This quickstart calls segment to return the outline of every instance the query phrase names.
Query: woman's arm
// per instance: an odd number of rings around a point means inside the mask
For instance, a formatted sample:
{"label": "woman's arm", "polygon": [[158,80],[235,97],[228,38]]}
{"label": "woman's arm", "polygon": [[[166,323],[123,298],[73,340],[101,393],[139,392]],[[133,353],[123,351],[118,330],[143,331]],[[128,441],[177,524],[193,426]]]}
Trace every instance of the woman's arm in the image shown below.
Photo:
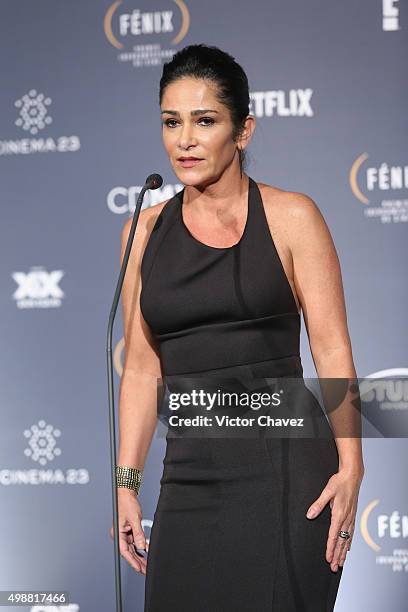
{"label": "woman's arm", "polygon": [[[312,355],[319,379],[342,378],[357,383],[357,377],[353,361],[352,350],[348,329],[344,294],[339,259],[330,233],[322,214],[313,200],[303,193],[291,193],[287,208],[290,245],[293,263],[294,284],[302,307]],[[334,410],[330,410],[328,415],[332,425],[339,454],[339,469],[358,475],[363,475],[364,469],[360,434],[361,428],[361,418],[352,401],[354,397],[349,391],[342,403]]]}
{"label": "woman's arm", "polygon": [[[158,351],[150,330],[143,318],[140,308],[141,274],[141,261],[145,246],[155,221],[159,205],[140,211],[122,289],[122,306],[125,342],[125,357],[119,392],[119,449],[117,459],[117,465],[143,469],[157,421],[157,383],[161,381],[161,369]],[[142,526],[142,511],[136,490],[118,486],[119,541],[120,553],[136,571],[146,574],[148,545]],[[121,261],[122,263],[132,221],[130,217],[123,227],[121,239]],[[113,525],[109,533],[114,539],[114,530]]]}
{"label": "woman's arm", "polygon": [[[156,220],[156,206],[140,211],[140,213],[122,290],[122,306],[125,346],[125,358],[119,393],[119,446],[117,464],[143,469],[157,422],[157,387],[162,375],[158,350],[150,330],[142,315],[140,308],[141,274],[141,259],[151,230]],[[121,260],[122,262],[132,221],[130,217],[123,227],[121,239]]]}

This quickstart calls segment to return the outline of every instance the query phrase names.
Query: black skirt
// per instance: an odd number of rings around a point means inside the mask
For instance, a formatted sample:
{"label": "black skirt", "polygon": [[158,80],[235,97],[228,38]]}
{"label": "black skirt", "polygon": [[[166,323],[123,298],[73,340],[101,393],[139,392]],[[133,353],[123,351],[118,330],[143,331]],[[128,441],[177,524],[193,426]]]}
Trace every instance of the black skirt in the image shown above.
{"label": "black skirt", "polygon": [[[174,435],[168,430],[161,487],[150,538],[145,587],[145,612],[328,612],[333,610],[343,569],[333,572],[325,557],[331,515],[329,503],[315,519],[308,519],[305,514],[312,502],[318,497],[332,475],[338,471],[338,453],[334,439],[330,434],[313,438],[271,437],[256,434],[252,437],[191,437]],[[254,365],[222,370],[222,376],[237,375],[243,381],[249,374],[261,377],[272,371],[280,375],[278,364],[274,360],[254,370]],[[220,376],[220,371],[208,371],[190,376]]]}

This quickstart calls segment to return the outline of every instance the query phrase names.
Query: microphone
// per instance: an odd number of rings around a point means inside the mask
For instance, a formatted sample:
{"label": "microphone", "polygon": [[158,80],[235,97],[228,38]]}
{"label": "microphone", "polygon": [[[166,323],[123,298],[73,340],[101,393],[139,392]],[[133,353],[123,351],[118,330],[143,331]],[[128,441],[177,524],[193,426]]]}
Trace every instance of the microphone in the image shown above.
{"label": "microphone", "polygon": [[138,198],[121,267],[117,284],[109,317],[106,348],[107,352],[107,361],[109,408],[110,450],[113,517],[115,573],[116,612],[122,612],[121,578],[120,569],[119,531],[118,520],[118,506],[116,480],[116,444],[115,423],[114,400],[113,375],[112,344],[112,336],[113,324],[118,304],[133,241],[137,223],[143,199],[145,192],[149,189],[158,189],[163,183],[163,179],[159,173],[153,173],[148,176],[142,188]]}
{"label": "microphone", "polygon": [[147,177],[145,184],[149,185],[148,186],[147,189],[155,189],[160,188],[163,182],[163,179],[160,174],[156,173],[153,173]]}

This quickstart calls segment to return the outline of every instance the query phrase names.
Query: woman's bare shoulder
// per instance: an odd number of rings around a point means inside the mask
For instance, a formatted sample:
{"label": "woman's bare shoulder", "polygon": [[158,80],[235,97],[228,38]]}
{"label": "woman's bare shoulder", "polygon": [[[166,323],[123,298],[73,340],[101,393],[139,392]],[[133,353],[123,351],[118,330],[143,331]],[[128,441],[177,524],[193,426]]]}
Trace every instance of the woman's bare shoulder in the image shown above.
{"label": "woman's bare shoulder", "polygon": [[308,195],[302,192],[291,191],[282,189],[265,183],[258,183],[265,206],[283,209],[281,213],[298,214],[306,214],[315,212],[319,210],[315,201]]}
{"label": "woman's bare shoulder", "polygon": [[258,183],[268,220],[272,226],[280,227],[289,236],[296,237],[308,231],[313,230],[327,231],[327,226],[320,210],[313,198],[305,193],[286,190],[264,183]]}
{"label": "woman's bare shoulder", "polygon": [[335,248],[330,230],[320,209],[312,197],[302,192],[287,191],[265,184],[259,184],[269,225],[283,252],[290,252],[292,256],[296,253],[298,258],[309,252],[313,247],[325,253],[334,253]]}
{"label": "woman's bare shoulder", "polygon": [[[147,239],[151,232],[155,224],[158,217],[167,203],[172,198],[168,198],[162,202],[144,208],[140,211],[137,223],[135,235],[138,239],[137,241],[145,244]],[[126,220],[122,229],[122,239],[123,241],[127,240],[133,220],[133,215]]]}

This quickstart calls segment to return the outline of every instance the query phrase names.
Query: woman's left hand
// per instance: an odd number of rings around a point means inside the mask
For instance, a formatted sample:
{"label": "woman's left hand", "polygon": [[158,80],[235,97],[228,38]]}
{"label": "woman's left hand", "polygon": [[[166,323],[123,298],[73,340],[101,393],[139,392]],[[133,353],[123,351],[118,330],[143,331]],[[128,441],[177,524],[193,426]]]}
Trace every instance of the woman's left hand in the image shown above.
{"label": "woman's left hand", "polygon": [[[361,469],[355,470],[343,468],[333,475],[328,481],[320,496],[311,505],[306,515],[309,518],[315,518],[321,512],[328,502],[330,502],[331,512],[331,523],[328,536],[326,552],[326,559],[331,565],[332,571],[337,571],[338,566],[343,567],[347,553],[350,549],[354,532],[358,498],[360,486],[363,478],[364,473]],[[340,529],[350,533],[350,537],[346,539],[339,536]]]}

